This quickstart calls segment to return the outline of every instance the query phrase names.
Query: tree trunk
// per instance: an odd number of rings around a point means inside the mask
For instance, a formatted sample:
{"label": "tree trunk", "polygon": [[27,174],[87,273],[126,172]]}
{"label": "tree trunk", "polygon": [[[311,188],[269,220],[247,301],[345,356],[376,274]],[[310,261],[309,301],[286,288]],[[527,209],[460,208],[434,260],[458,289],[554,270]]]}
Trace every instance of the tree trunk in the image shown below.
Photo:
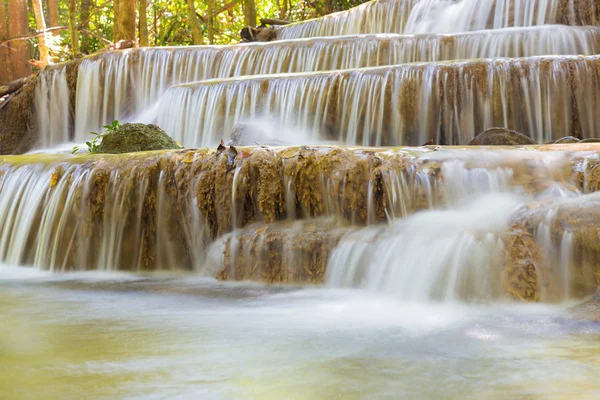
{"label": "tree trunk", "polygon": [[256,11],[255,0],[244,0],[244,17],[246,26],[255,27],[256,27],[256,22],[257,18]]}
{"label": "tree trunk", "polygon": [[187,5],[188,17],[190,28],[192,33],[193,45],[199,45],[203,44],[203,36],[198,16],[196,14],[194,0],[187,0]]}
{"label": "tree trunk", "polygon": [[[9,47],[10,61],[12,72],[12,79],[17,79],[27,76],[32,72],[28,62],[31,57],[31,49],[28,41],[22,40],[10,42]],[[27,35],[29,28],[28,23],[27,0],[8,0],[8,21],[10,21],[8,28],[8,37],[18,37]]]}
{"label": "tree trunk", "polygon": [[82,30],[82,37],[80,50],[82,54],[88,54],[91,52],[90,43],[90,36],[84,33],[84,31],[89,31],[89,21],[91,16],[92,0],[82,0],[81,3],[80,15],[79,22],[80,20],[79,26]]}
{"label": "tree trunk", "polygon": [[282,0],[281,3],[279,15],[280,20],[281,19],[285,19],[287,15],[287,0]]}
{"label": "tree trunk", "polygon": [[140,46],[145,47],[149,47],[148,31],[147,8],[147,0],[139,0],[138,16],[139,20],[139,42]]}
{"label": "tree trunk", "polygon": [[59,9],[58,0],[48,0],[48,4],[49,18],[50,27],[55,27],[60,25],[59,18]]}
{"label": "tree trunk", "polygon": [[114,15],[113,43],[122,40],[129,40],[136,41],[136,5],[135,0],[115,0]]}
{"label": "tree trunk", "polygon": [[[7,47],[0,46],[0,85],[12,80],[10,66],[9,56]],[[8,38],[8,25],[6,17],[6,11],[4,1],[0,0],[0,42],[2,42]]]}
{"label": "tree trunk", "polygon": [[49,51],[47,43],[46,23],[44,18],[42,0],[32,0],[32,4],[37,27],[37,30],[42,32],[45,34],[38,36],[38,47],[40,55],[40,66],[43,67],[49,64]]}
{"label": "tree trunk", "polygon": [[79,40],[77,26],[77,19],[76,0],[68,0],[69,18],[69,28],[71,43],[71,48],[73,57],[76,57],[80,53],[79,48]]}
{"label": "tree trunk", "polygon": [[215,0],[207,0],[207,14],[206,12],[207,20],[207,29],[209,44],[214,44],[214,16],[215,4]]}

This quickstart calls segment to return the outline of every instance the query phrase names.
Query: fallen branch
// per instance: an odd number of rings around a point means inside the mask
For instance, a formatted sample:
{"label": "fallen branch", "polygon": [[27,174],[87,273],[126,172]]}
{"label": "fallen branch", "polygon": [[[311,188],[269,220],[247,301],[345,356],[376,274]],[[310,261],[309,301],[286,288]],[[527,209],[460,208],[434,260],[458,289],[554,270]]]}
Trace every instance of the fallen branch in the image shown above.
{"label": "fallen branch", "polygon": [[24,77],[26,78],[21,78],[4,85],[0,86],[0,98],[1,98],[12,93],[17,91],[27,83],[29,77]]}
{"label": "fallen branch", "polygon": [[287,25],[291,23],[288,21],[276,19],[268,18],[261,18],[260,21],[261,25],[265,26],[268,25]]}

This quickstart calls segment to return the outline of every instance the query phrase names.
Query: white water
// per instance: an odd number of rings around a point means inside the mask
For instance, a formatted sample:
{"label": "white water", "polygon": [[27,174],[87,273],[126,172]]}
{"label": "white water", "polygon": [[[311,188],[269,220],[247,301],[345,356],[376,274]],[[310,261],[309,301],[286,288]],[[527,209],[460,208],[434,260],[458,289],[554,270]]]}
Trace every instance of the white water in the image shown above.
{"label": "white water", "polygon": [[489,300],[502,291],[496,271],[502,259],[504,248],[501,238],[505,233],[512,216],[525,200],[516,195],[500,194],[477,197],[473,200],[457,208],[440,211],[425,211],[403,220],[396,221],[389,227],[367,228],[350,233],[343,239],[331,257],[327,272],[327,283],[333,287],[361,287],[377,292],[386,293],[403,300],[422,302],[434,299],[447,301],[466,300]]}
{"label": "white water", "polygon": [[370,146],[420,145],[432,139],[435,143],[464,144],[489,127],[502,126],[527,134],[538,142],[550,142],[580,129],[582,138],[598,137],[594,116],[600,112],[600,100],[596,86],[598,57],[547,57],[520,59],[500,59],[472,62],[413,64],[322,73],[257,76],[202,82],[171,87],[163,96],[155,122],[182,143],[193,147],[214,145],[231,132],[236,124],[245,119],[267,116],[283,126],[290,125],[312,134],[311,140],[320,137],[330,138],[342,144]]}
{"label": "white water", "polygon": [[[66,80],[65,68],[57,68],[42,74],[36,93],[36,107],[41,140],[40,146],[45,147],[73,139],[82,142],[87,140],[91,131],[99,131],[102,126],[114,120],[127,121],[148,120],[164,111],[165,105],[157,106],[157,102],[168,89],[177,84],[215,78],[221,79],[237,76],[320,71],[397,64],[409,62],[501,57],[523,57],[547,54],[595,54],[599,52],[600,28],[590,27],[544,26],[529,28],[516,28],[465,33],[454,35],[371,35],[294,40],[269,43],[258,43],[234,46],[211,46],[143,49],[103,54],[84,60],[79,68],[73,123],[71,117],[70,100]],[[194,126],[193,118],[189,121],[181,119],[178,123]],[[430,116],[420,114],[421,124],[425,124]],[[196,109],[184,109],[182,113],[196,114]],[[191,146],[197,145],[196,141],[182,143]],[[436,84],[435,75],[429,83]]]}
{"label": "white water", "polygon": [[[531,26],[560,23],[572,25],[595,25],[596,7],[594,0],[379,0],[375,0],[344,12],[332,14],[324,18],[307,21],[277,28],[278,38],[283,39],[291,39],[305,37],[344,35],[359,33],[403,33],[460,32],[484,29],[496,29],[520,26]],[[561,9],[561,4],[566,7]]]}
{"label": "white water", "polygon": [[406,31],[411,33],[446,32],[459,32],[484,29],[499,29],[514,26],[534,26],[555,23],[558,17],[559,0],[543,0],[539,1],[523,0],[497,0],[493,1],[487,0],[421,0],[413,8],[407,22]]}
{"label": "white water", "polygon": [[3,265],[0,269],[0,363],[4,372],[0,376],[0,397],[7,399],[28,397],[55,400],[68,398],[187,399],[281,399],[308,400],[333,399],[396,399],[400,397],[427,399],[503,398],[594,398],[598,390],[598,323],[576,319],[563,308],[542,306],[503,306],[485,307],[404,303],[385,297],[353,291],[281,288],[247,284],[226,284],[189,278],[150,276],[134,277],[99,274],[92,276],[30,276],[30,269],[8,270]]}

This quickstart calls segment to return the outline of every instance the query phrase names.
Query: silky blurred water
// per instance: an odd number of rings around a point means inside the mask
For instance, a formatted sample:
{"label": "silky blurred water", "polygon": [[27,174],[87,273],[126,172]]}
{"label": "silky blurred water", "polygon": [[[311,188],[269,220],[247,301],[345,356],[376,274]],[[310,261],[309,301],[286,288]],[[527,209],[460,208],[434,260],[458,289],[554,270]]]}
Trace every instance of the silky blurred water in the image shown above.
{"label": "silky blurred water", "polygon": [[564,306],[516,305],[472,306],[455,303],[403,303],[367,292],[225,283],[183,276],[156,275],[148,277],[104,273],[52,275],[25,268],[0,267],[0,399],[80,399],[84,398],[167,399],[396,399],[400,398],[491,399],[501,398],[546,399],[598,398],[600,391],[597,373],[600,369],[600,323],[577,318]]}

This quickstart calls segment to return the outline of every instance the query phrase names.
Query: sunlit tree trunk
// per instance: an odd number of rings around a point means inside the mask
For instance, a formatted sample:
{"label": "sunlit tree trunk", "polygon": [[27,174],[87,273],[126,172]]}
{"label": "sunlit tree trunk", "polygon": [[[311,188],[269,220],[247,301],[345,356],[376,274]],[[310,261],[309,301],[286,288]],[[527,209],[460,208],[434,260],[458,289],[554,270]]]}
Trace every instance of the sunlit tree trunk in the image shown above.
{"label": "sunlit tree trunk", "polygon": [[71,44],[71,48],[73,57],[75,57],[80,53],[79,48],[79,40],[77,26],[77,19],[76,0],[68,0],[69,20],[69,29]]}
{"label": "sunlit tree trunk", "polygon": [[48,0],[48,9],[49,21],[50,27],[55,27],[60,25],[59,18],[59,9],[58,0]]}
{"label": "sunlit tree trunk", "polygon": [[281,0],[281,2],[279,16],[280,19],[285,20],[285,19],[287,15],[287,0]]}
{"label": "sunlit tree trunk", "polygon": [[136,5],[135,0],[115,0],[114,15],[114,19],[113,40],[115,43],[121,40],[136,40]]}
{"label": "sunlit tree trunk", "polygon": [[[89,30],[89,23],[91,16],[92,0],[81,0],[81,7],[79,15],[79,26],[85,30]],[[90,48],[90,37],[84,32],[82,32],[81,46],[80,50],[82,54],[89,54],[91,49]]]}
{"label": "sunlit tree trunk", "polygon": [[255,27],[257,18],[255,1],[253,0],[244,0],[244,4],[243,2],[245,25],[248,26]]}
{"label": "sunlit tree trunk", "polygon": [[145,47],[149,46],[148,31],[147,8],[147,0],[139,0],[138,15],[139,21],[139,25],[138,29],[139,33],[139,42],[140,46]]}
{"label": "sunlit tree trunk", "polygon": [[[7,82],[11,81],[10,60],[9,62],[8,48],[4,46],[0,46],[0,85]],[[8,38],[8,26],[6,18],[6,10],[4,1],[0,0],[0,42],[2,42]]]}
{"label": "sunlit tree trunk", "polygon": [[207,28],[208,40],[210,44],[214,44],[214,16],[215,4],[215,0],[207,0],[207,14],[206,12],[207,20]]}
{"label": "sunlit tree trunk", "polygon": [[[8,35],[10,39],[27,35],[29,30],[28,23],[27,0],[8,0]],[[16,79],[28,76],[31,72],[31,68],[28,62],[31,56],[31,49],[28,40],[19,40],[10,42],[9,46],[10,62],[12,70],[12,79]]]}
{"label": "sunlit tree trunk", "polygon": [[40,55],[40,66],[45,66],[49,64],[49,51],[47,43],[46,24],[43,13],[43,9],[42,0],[32,0],[32,4],[37,27],[37,30],[43,32],[44,34],[38,37],[38,47]]}
{"label": "sunlit tree trunk", "polygon": [[188,19],[190,27],[192,34],[193,44],[198,45],[203,44],[203,36],[201,28],[199,19],[196,13],[194,0],[187,0]]}

